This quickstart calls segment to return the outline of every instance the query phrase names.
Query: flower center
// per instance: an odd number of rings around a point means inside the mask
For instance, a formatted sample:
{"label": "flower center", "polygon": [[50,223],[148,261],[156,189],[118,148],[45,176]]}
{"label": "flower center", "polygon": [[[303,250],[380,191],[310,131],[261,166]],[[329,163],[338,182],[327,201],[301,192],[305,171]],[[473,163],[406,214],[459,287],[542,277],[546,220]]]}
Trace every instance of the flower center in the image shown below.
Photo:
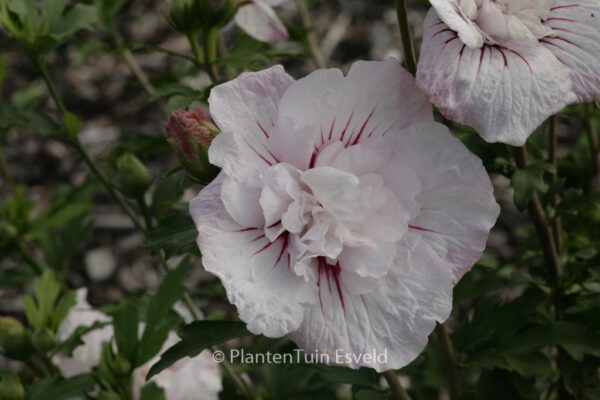
{"label": "flower center", "polygon": [[[281,243],[281,258],[286,257],[292,270],[300,277],[317,282],[322,274],[329,274],[337,280],[339,276],[347,287],[349,276],[357,277],[352,283],[358,282],[357,290],[367,290],[371,279],[385,274],[396,254],[396,244],[408,229],[408,222],[412,214],[385,185],[384,179],[377,173],[379,162],[364,163],[367,168],[360,168],[356,171],[338,168],[337,164],[345,157],[339,156],[332,162],[302,171],[287,163],[275,164],[261,175],[263,183],[259,200],[265,219],[265,236],[272,243]],[[367,254],[377,254],[380,264],[366,263]],[[343,149],[342,145],[341,153],[353,150]]]}
{"label": "flower center", "polygon": [[466,16],[474,22],[482,32],[488,45],[498,45],[512,49],[517,49],[537,44],[539,39],[554,35],[552,29],[544,24],[544,18],[554,2],[553,0],[461,0],[462,9]]}

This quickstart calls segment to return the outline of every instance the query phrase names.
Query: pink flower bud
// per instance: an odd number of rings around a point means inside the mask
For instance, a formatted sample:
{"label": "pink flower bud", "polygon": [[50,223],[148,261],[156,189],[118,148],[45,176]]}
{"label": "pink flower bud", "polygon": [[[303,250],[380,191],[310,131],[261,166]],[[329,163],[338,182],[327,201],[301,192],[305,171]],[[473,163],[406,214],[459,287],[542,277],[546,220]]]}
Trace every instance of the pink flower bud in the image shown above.
{"label": "pink flower bud", "polygon": [[187,111],[181,109],[172,112],[167,122],[164,126],[169,143],[175,148],[182,164],[191,174],[198,177],[205,174],[207,170],[213,168],[208,164],[207,155],[207,151],[213,139],[220,131],[211,120],[210,117],[206,116],[201,110]]}

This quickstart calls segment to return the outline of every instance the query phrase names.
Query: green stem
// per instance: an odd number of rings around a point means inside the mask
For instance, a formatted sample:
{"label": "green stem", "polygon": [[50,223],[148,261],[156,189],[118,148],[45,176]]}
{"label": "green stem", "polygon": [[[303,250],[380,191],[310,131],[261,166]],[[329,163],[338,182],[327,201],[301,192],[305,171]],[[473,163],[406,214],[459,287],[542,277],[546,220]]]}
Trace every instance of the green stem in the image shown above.
{"label": "green stem", "polygon": [[[105,188],[111,197],[131,219],[137,229],[141,229],[142,227],[134,212],[124,199],[123,199],[104,175],[83,146],[76,135],[71,136],[73,137],[69,137],[69,142],[77,152],[91,171]],[[68,112],[57,91],[44,63],[39,57],[35,57],[34,60],[47,86],[51,96],[59,111],[63,120]]]}
{"label": "green stem", "polygon": [[[561,268],[556,245],[552,231],[548,223],[548,219],[538,195],[534,193],[531,198],[528,207],[529,214],[535,226],[541,245],[544,256],[546,269],[549,283],[552,289],[552,299],[554,307],[555,320],[562,320],[562,290],[560,282]],[[557,388],[557,399],[564,400],[572,398],[566,388],[564,381],[563,363],[562,360],[565,356],[564,351],[559,348],[557,356],[557,365],[559,373],[559,378]],[[515,159],[517,167],[523,169],[527,167],[528,163],[528,156],[526,146],[514,147],[515,155]]]}
{"label": "green stem", "polygon": [[5,183],[10,189],[10,190],[14,191],[15,187],[15,182],[13,178],[5,158],[4,153],[4,146],[0,145],[0,176]]}
{"label": "green stem", "polygon": [[147,94],[151,97],[155,94],[156,91],[154,87],[150,82],[149,78],[143,71],[135,58],[129,49],[125,47],[123,39],[120,34],[115,27],[113,30],[113,39],[118,50],[119,54],[130,70],[137,79]]}
{"label": "green stem", "polygon": [[112,199],[119,205],[123,212],[125,212],[132,221],[136,229],[143,231],[143,227],[132,208],[127,203],[125,199],[118,193],[114,187],[99,168],[77,137],[73,137],[70,142],[80,155],[83,160],[98,180],[104,187]]}
{"label": "green stem", "polygon": [[34,56],[33,59],[36,66],[41,74],[43,79],[56,106],[60,113],[62,118],[67,114],[67,110],[59,95],[46,67],[44,62],[41,56]]}
{"label": "green stem", "polygon": [[450,399],[457,399],[462,395],[464,384],[464,380],[460,372],[451,340],[449,332],[445,324],[439,324],[436,328],[436,333],[439,345],[444,361],[447,377]]}
{"label": "green stem", "polygon": [[205,61],[198,41],[196,32],[191,32],[187,34],[188,43],[189,42],[196,61],[197,65],[203,68],[204,68],[204,65]]}
{"label": "green stem", "polygon": [[[111,197],[131,219],[137,229],[142,232],[147,236],[148,232],[139,220],[131,208],[115,189],[101,171],[75,135],[70,142],[80,155],[89,168],[105,188]],[[63,118],[67,114],[67,110],[61,100],[47,71],[42,61],[36,59],[36,64],[40,70],[53,99]],[[248,386],[234,370],[230,364],[224,362],[223,364],[226,371],[236,383],[239,387],[241,391],[248,400],[255,399]],[[201,315],[195,306],[187,290],[184,296],[184,300],[195,319],[199,319]],[[28,261],[38,272],[42,271],[41,266],[32,257],[28,257]],[[165,271],[168,271],[168,266],[162,253],[158,255],[160,262]],[[30,254],[27,249],[23,246],[27,251],[21,254],[25,257]],[[146,212],[149,218],[150,214],[147,209]],[[147,218],[146,225],[149,226]]]}
{"label": "green stem", "polygon": [[215,27],[211,27],[205,32],[204,39],[204,55],[205,63],[207,71],[213,82],[218,82],[220,79],[219,71],[216,63],[218,56],[218,44],[219,30]]}
{"label": "green stem", "polygon": [[134,50],[138,49],[143,50],[151,50],[161,52],[174,57],[183,59],[192,63],[198,66],[198,61],[193,57],[184,54],[159,46],[140,44],[136,44],[131,46]]}
{"label": "green stem", "polygon": [[145,230],[146,232],[151,230],[152,228],[152,215],[143,195],[137,197],[136,200],[142,215],[144,219],[145,226]]}
{"label": "green stem", "polygon": [[396,9],[403,49],[406,66],[407,70],[414,76],[416,73],[416,67],[417,65],[414,47],[411,36],[406,4],[406,0],[396,0]]}
{"label": "green stem", "polygon": [[594,176],[598,175],[599,170],[598,159],[599,147],[598,138],[595,131],[594,126],[594,122],[592,118],[593,104],[589,104],[587,109],[586,122],[586,132],[588,139],[590,148],[593,174]]}
{"label": "green stem", "polygon": [[17,243],[17,248],[20,254],[24,261],[32,267],[37,273],[41,275],[44,271],[44,267],[37,262],[33,256],[30,251],[20,239]]}
{"label": "green stem", "polygon": [[[548,162],[554,167],[554,171],[550,175],[550,183],[553,184],[557,179],[558,170],[557,147],[557,116],[555,115],[550,117],[549,124],[548,140],[549,152]],[[557,252],[559,255],[562,251],[562,222],[560,217],[555,217],[552,224],[552,230]],[[551,200],[551,205],[556,209],[560,199],[558,194],[555,194]]]}
{"label": "green stem", "polygon": [[[545,264],[551,285],[556,293],[560,291],[559,281],[560,269],[560,264],[554,238],[548,223],[548,220],[538,195],[534,193],[529,203],[528,209],[535,226],[540,239],[545,260]],[[526,146],[514,147],[515,157],[517,167],[523,169],[528,167],[528,158]],[[556,315],[560,315],[561,311],[560,302],[556,306]]]}
{"label": "green stem", "polygon": [[395,400],[411,400],[410,396],[403,387],[395,371],[393,370],[388,370],[383,373],[383,376],[386,380],[391,390],[391,398]]}
{"label": "green stem", "polygon": [[307,32],[307,36],[308,48],[311,56],[315,63],[318,68],[326,68],[326,62],[318,44],[318,42],[310,16],[307,5],[305,0],[297,0],[297,5],[299,13],[301,17],[304,28]]}
{"label": "green stem", "polygon": [[143,71],[133,55],[129,49],[123,48],[120,52],[121,56],[148,95],[148,96],[152,97],[156,91],[154,87],[150,82],[148,77]]}

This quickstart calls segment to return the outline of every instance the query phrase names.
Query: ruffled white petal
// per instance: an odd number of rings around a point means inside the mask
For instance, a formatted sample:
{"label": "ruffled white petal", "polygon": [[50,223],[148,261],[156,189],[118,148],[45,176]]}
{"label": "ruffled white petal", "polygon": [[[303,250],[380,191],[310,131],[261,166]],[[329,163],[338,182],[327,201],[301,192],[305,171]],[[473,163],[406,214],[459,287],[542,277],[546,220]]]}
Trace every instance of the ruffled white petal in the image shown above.
{"label": "ruffled white petal", "polygon": [[600,2],[596,0],[582,0],[578,1],[566,0],[557,0],[544,21],[545,25],[553,29],[555,36],[547,37],[539,41],[570,69],[573,86],[573,90],[577,95],[577,100],[581,102],[600,100]]}
{"label": "ruffled white petal", "polygon": [[375,62],[359,61],[353,64],[346,78],[339,69],[318,70],[294,83],[282,97],[279,110],[279,120],[291,119],[298,125],[310,125],[318,134],[317,145],[339,140],[347,144],[355,144],[369,137],[378,137],[395,128],[402,128],[416,121],[433,119],[431,107],[415,87],[414,80],[407,71],[403,69],[396,60],[391,59],[384,62]]}
{"label": "ruffled white petal", "polygon": [[439,22],[436,11],[431,9],[426,17],[424,38],[417,73],[417,84],[447,118],[472,126],[487,142],[501,142],[513,145],[523,145],[530,134],[547,118],[575,100],[568,69],[548,50],[541,46],[532,47],[518,52],[497,46],[484,46],[478,49],[469,48],[447,27]]}
{"label": "ruffled white petal", "polygon": [[482,46],[485,40],[485,36],[477,26],[471,19],[476,11],[476,5],[474,0],[430,0],[431,4],[437,10],[440,20],[435,22],[436,26],[441,26],[445,25],[457,33],[461,41],[469,47],[474,49]]}
{"label": "ruffled white petal", "polygon": [[258,172],[277,162],[268,147],[268,138],[277,118],[279,102],[283,94],[294,81],[284,70],[282,66],[278,65],[259,72],[250,72],[241,74],[237,79],[220,85],[212,89],[209,101],[211,116],[222,132],[214,139],[209,150],[209,156],[210,162],[222,168],[229,175],[238,177],[245,180],[253,180]]}
{"label": "ruffled white petal", "polygon": [[257,40],[265,42],[275,42],[287,39],[288,35],[287,30],[285,26],[271,7],[281,2],[277,1],[253,0],[251,4],[243,5],[237,12],[235,16],[235,21],[237,25],[249,35]]}
{"label": "ruffled white petal", "polygon": [[[307,353],[329,354],[331,363],[340,363],[352,368],[363,366],[374,368],[378,371],[401,368],[414,360],[427,344],[427,338],[434,328],[436,321],[443,322],[450,313],[452,301],[452,277],[450,271],[443,266],[442,260],[416,237],[402,243],[398,251],[399,255],[394,266],[376,289],[366,294],[353,294],[344,279],[322,269],[319,280],[319,303],[307,309],[303,324],[290,337]],[[365,354],[373,354],[378,357],[366,359]]]}
{"label": "ruffled white petal", "polygon": [[[418,195],[415,200],[419,205],[418,213],[409,223],[409,231],[401,240],[391,267],[376,289],[360,295],[350,286],[354,279],[344,279],[343,273],[346,261],[340,258],[342,272],[339,277],[320,269],[318,284],[319,304],[309,308],[300,329],[290,336],[306,351],[335,354],[336,350],[344,354],[387,353],[386,362],[360,362],[355,360],[346,365],[353,367],[368,366],[380,371],[392,368],[400,368],[412,361],[423,349],[436,322],[443,322],[450,314],[452,302],[452,287],[481,255],[485,247],[487,236],[499,213],[499,208],[494,199],[491,183],[479,159],[468,151],[443,125],[432,122],[423,122],[394,133],[394,149],[402,163],[402,168],[412,170],[420,182]],[[370,254],[371,267],[376,267],[387,254],[382,251],[377,258]],[[361,254],[351,254],[356,257],[352,262],[360,264],[364,260]],[[395,186],[396,191],[402,191],[402,186]],[[362,271],[356,266],[350,265],[357,271]]]}
{"label": "ruffled white petal", "polygon": [[202,261],[205,269],[220,278],[227,292],[229,301],[236,305],[241,320],[245,321],[249,330],[256,334],[263,334],[270,337],[279,337],[297,329],[301,322],[303,314],[302,303],[309,303],[317,299],[310,286],[304,284],[303,279],[294,274],[290,269],[288,255],[285,249],[287,242],[285,235],[272,243],[264,237],[263,231],[242,226],[235,222],[226,211],[220,198],[223,173],[218,178],[205,188],[190,202],[190,212],[196,224],[199,234],[197,242],[202,253]]}
{"label": "ruffled white petal", "polygon": [[495,223],[500,211],[493,195],[493,187],[480,159],[474,155],[457,139],[453,137],[445,126],[437,123],[427,122],[411,126],[397,135],[397,146],[401,151],[400,156],[416,174],[421,184],[421,191],[415,199],[420,207],[419,213],[409,223],[409,235],[421,237],[424,246],[436,253],[445,267],[452,271],[454,282],[458,281],[483,254],[489,231]]}

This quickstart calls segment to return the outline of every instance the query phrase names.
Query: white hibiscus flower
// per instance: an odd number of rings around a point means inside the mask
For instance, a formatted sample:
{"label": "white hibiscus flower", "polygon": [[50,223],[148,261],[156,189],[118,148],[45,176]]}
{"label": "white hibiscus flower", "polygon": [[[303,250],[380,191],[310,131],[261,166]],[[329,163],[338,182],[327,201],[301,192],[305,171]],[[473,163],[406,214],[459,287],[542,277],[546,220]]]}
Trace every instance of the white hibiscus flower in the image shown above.
{"label": "white hibiscus flower", "polygon": [[571,103],[600,100],[600,0],[430,0],[433,6],[426,18],[424,36],[417,73],[417,83],[446,117],[471,126],[488,142],[501,142],[513,145],[523,145],[530,134],[547,118]]}
{"label": "white hibiscus flower", "polygon": [[230,299],[251,332],[272,337],[288,335],[306,352],[355,354],[387,354],[387,360],[349,360],[349,367],[368,366],[380,371],[405,366],[421,352],[436,322],[443,322],[451,312],[453,286],[481,255],[499,212],[489,179],[479,159],[468,151],[444,126],[433,121],[431,107],[416,87],[413,78],[394,60],[383,62],[356,62],[346,77],[337,69],[318,70],[296,82],[279,66],[242,76],[214,88],[209,99],[211,117],[223,132],[214,139],[208,153],[212,163],[222,168],[221,174],[192,201],[189,208],[199,231],[198,242],[206,269],[220,278]]}
{"label": "white hibiscus flower", "polygon": [[[87,301],[87,288],[77,290],[77,303],[62,322],[57,333],[57,340],[65,341],[81,326],[90,326],[97,322],[106,322],[110,324],[99,329],[93,330],[82,337],[83,344],[76,348],[70,358],[59,354],[53,358],[53,362],[61,372],[64,377],[71,377],[80,374],[91,372],[93,368],[99,364],[103,344],[112,341],[114,333],[110,317],[102,312],[93,309]],[[170,400],[218,400],[218,394],[222,389],[221,377],[218,363],[213,360],[211,351],[204,351],[194,358],[187,358],[180,360],[164,371],[150,379],[164,390],[166,398]],[[141,391],[146,383],[145,378],[150,367],[158,360],[159,356],[156,357],[137,369],[133,372],[134,398],[139,399]],[[177,335],[172,332],[163,346],[161,353],[173,345],[178,341]],[[143,331],[143,325],[140,325],[140,331]]]}

